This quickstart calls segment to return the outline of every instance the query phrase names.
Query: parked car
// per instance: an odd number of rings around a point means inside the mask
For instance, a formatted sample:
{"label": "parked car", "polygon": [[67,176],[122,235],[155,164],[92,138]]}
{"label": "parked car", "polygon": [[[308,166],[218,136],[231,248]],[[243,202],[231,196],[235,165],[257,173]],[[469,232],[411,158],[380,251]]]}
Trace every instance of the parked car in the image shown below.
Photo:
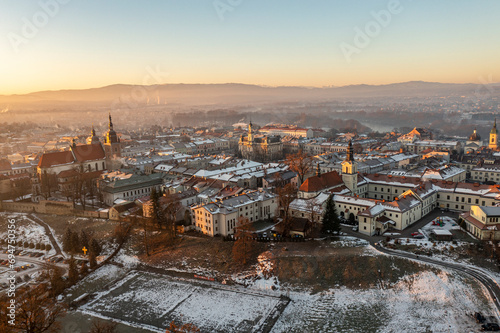
{"label": "parked car", "polygon": [[29,252],[25,251],[22,251],[18,254],[22,256],[23,256],[27,254]]}
{"label": "parked car", "polygon": [[425,236],[421,234],[419,235],[413,236],[413,238],[418,239],[424,239],[425,237]]}
{"label": "parked car", "polygon": [[352,232],[353,231],[357,232],[359,230],[358,227],[359,226],[355,226],[352,228]]}
{"label": "parked car", "polygon": [[28,255],[31,257],[34,257],[38,254],[36,252],[32,252]]}
{"label": "parked car", "polygon": [[498,324],[494,323],[486,323],[481,326],[481,330],[484,331],[500,331],[500,326]]}

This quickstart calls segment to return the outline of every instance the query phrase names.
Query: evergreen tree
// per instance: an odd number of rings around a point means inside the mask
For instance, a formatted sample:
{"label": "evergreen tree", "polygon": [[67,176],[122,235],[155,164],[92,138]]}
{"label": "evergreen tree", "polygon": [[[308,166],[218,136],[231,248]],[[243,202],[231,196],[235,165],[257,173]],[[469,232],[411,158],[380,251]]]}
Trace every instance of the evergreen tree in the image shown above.
{"label": "evergreen tree", "polygon": [[79,273],[82,277],[86,276],[88,272],[88,268],[85,262],[84,261],[81,265]]}
{"label": "evergreen tree", "polygon": [[58,295],[63,292],[66,287],[66,283],[63,278],[63,269],[59,267],[54,264],[49,264],[48,268],[47,269],[47,273],[50,287],[50,295],[53,297]]}
{"label": "evergreen tree", "polygon": [[96,268],[97,264],[96,255],[92,248],[89,251],[89,265],[91,269],[92,269]]}
{"label": "evergreen tree", "polygon": [[72,234],[73,234],[71,230],[68,228],[67,228],[64,235],[63,240],[63,250],[66,252],[71,252],[73,248],[72,241],[73,241]]}
{"label": "evergreen tree", "polygon": [[80,233],[80,240],[79,238],[80,244],[80,248],[87,247],[85,248],[89,249],[89,244],[90,244],[88,235],[87,234],[83,229]]}
{"label": "evergreen tree", "polygon": [[72,255],[69,261],[68,274],[68,280],[70,284],[71,285],[75,284],[78,280],[78,270],[77,266],[76,261]]}
{"label": "evergreen tree", "polygon": [[80,241],[79,236],[77,232],[73,232],[71,236],[71,244],[72,246],[70,251],[75,253],[79,253],[83,247],[81,246],[80,245]]}
{"label": "evergreen tree", "polygon": [[102,250],[101,246],[98,241],[94,238],[89,242],[89,248],[88,246],[89,251],[91,250],[94,254],[96,256],[100,255],[100,254]]}
{"label": "evergreen tree", "polygon": [[164,215],[160,205],[160,201],[161,195],[153,186],[153,188],[151,192],[150,198],[152,202],[152,206],[150,214],[152,221],[152,223],[158,227],[159,228],[161,228],[165,221]]}
{"label": "evergreen tree", "polygon": [[322,232],[327,233],[338,233],[340,230],[340,221],[337,214],[335,204],[333,200],[333,193],[327,200],[327,204],[323,215],[322,224],[323,222],[322,228]]}

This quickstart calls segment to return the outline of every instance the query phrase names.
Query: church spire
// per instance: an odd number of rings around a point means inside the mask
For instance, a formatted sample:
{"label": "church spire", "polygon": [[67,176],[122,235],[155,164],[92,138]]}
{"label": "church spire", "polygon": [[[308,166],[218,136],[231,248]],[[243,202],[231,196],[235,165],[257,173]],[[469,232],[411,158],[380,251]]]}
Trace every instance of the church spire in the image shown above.
{"label": "church spire", "polygon": [[110,112],[109,113],[109,129],[112,130],[113,128],[112,120]]}
{"label": "church spire", "polygon": [[351,161],[355,160],[353,158],[353,153],[352,140],[350,140],[348,145],[346,161]]}
{"label": "church spire", "polygon": [[92,126],[91,133],[91,137],[95,136],[96,134],[93,123]]}

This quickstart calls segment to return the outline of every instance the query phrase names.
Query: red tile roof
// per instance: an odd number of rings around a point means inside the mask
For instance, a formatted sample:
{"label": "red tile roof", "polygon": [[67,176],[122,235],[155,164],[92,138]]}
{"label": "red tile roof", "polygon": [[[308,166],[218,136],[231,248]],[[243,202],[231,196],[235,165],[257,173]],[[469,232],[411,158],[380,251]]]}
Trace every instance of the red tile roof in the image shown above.
{"label": "red tile roof", "polygon": [[316,176],[310,177],[304,181],[304,182],[300,187],[300,191],[307,192],[315,192],[334,187],[342,185],[343,181],[340,175],[336,171],[332,171],[327,173],[321,174],[320,176]]}
{"label": "red tile roof", "polygon": [[44,153],[41,157],[38,164],[38,167],[43,168],[47,168],[58,165],[71,164],[75,162],[73,155],[70,151],[60,151],[62,152],[58,152]]}
{"label": "red tile roof", "polygon": [[459,215],[463,218],[463,219],[477,227],[478,229],[482,230],[486,230],[487,228],[487,226],[481,222],[470,215],[470,212],[466,212]]}
{"label": "red tile roof", "polygon": [[90,144],[78,145],[71,148],[78,162],[84,162],[89,161],[100,160],[105,159],[105,153],[101,144],[97,143],[98,144]]}

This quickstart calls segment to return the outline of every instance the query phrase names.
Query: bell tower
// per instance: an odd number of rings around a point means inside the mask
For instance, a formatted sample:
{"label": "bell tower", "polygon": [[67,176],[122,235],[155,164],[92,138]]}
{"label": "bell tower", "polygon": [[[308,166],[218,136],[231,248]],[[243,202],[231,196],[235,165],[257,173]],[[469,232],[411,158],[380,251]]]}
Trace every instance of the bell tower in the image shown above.
{"label": "bell tower", "polygon": [[121,156],[121,147],[120,140],[116,132],[114,131],[113,126],[111,115],[109,113],[109,122],[108,126],[109,128],[104,138],[104,144],[103,144],[106,156],[107,164],[107,169],[112,169],[112,165],[111,161],[116,158]]}
{"label": "bell tower", "polygon": [[357,163],[354,159],[354,154],[352,145],[352,141],[349,141],[346,159],[342,163],[342,177],[343,181],[347,188],[351,191],[353,195],[358,195],[357,190],[358,192],[357,186],[358,182]]}
{"label": "bell tower", "polygon": [[489,148],[493,150],[497,150],[498,148],[498,133],[496,125],[496,117],[495,120],[494,125],[490,133],[489,144]]}

